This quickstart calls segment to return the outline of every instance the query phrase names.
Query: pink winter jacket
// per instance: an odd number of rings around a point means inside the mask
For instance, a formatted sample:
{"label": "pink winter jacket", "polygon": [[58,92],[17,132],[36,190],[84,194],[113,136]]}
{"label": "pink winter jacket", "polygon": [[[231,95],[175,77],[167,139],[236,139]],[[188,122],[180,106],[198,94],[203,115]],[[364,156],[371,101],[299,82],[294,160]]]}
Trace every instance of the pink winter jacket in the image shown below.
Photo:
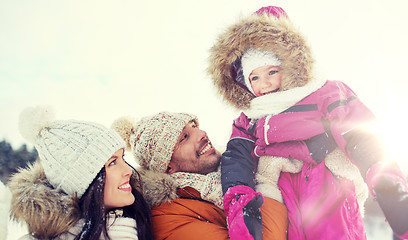
{"label": "pink winter jacket", "polygon": [[234,121],[232,133],[228,148],[232,149],[234,144],[254,142],[252,157],[273,156],[299,160],[303,162],[303,167],[299,173],[282,172],[278,182],[284,202],[288,209],[289,224],[288,231],[288,239],[366,239],[364,225],[353,182],[329,170],[325,165],[325,157],[336,148],[340,148],[359,168],[365,170],[364,163],[364,151],[351,150],[348,142],[353,141],[354,147],[356,141],[364,144],[366,137],[356,138],[355,129],[373,120],[374,116],[371,112],[357,97],[351,89],[342,82],[334,81],[327,81],[323,86],[286,110],[278,114],[266,116],[256,120],[251,120],[243,113]]}

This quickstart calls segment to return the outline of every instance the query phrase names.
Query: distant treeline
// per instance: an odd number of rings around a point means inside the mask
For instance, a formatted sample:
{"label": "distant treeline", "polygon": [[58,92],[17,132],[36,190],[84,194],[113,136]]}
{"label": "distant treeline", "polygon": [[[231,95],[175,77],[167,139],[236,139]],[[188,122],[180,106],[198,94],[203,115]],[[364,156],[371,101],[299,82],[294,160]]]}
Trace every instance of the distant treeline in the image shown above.
{"label": "distant treeline", "polygon": [[0,179],[3,183],[7,183],[10,176],[14,173],[21,167],[26,167],[28,163],[33,163],[37,159],[38,155],[37,151],[33,147],[32,149],[28,149],[27,145],[23,144],[17,149],[13,149],[10,143],[3,139],[0,143]]}

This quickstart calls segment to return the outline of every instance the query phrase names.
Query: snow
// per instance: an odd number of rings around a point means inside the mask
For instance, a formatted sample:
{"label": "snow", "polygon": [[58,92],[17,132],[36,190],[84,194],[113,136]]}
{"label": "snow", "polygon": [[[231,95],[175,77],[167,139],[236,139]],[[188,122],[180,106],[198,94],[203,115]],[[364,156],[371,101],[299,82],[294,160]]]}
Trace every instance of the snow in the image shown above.
{"label": "snow", "polygon": [[393,238],[393,234],[391,229],[382,216],[378,216],[376,217],[369,217],[371,218],[366,217],[365,220],[366,229],[367,237],[368,240],[392,240]]}
{"label": "snow", "polygon": [[14,221],[9,221],[8,226],[8,234],[6,240],[16,240],[28,233],[27,227]]}
{"label": "snow", "polygon": [[0,240],[6,239],[7,229],[5,226],[7,223],[7,217],[10,207],[11,194],[8,188],[0,181]]}

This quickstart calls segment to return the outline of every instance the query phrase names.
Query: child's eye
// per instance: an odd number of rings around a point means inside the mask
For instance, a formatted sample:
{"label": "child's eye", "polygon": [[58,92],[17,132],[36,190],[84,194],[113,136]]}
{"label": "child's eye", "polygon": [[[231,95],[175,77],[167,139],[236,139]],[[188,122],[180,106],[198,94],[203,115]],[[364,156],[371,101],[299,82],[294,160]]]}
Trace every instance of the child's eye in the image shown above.
{"label": "child's eye", "polygon": [[277,71],[273,70],[269,72],[269,75],[273,75],[279,71]]}
{"label": "child's eye", "polygon": [[255,81],[259,79],[259,77],[258,76],[254,76],[251,80],[251,81]]}

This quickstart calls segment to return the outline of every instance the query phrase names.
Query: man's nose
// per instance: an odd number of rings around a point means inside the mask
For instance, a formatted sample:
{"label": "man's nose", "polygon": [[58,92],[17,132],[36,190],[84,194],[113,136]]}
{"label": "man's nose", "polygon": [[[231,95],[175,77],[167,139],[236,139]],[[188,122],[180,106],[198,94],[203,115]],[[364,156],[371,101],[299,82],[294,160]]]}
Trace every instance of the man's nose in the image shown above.
{"label": "man's nose", "polygon": [[207,135],[205,131],[198,128],[195,128],[195,133],[197,136],[197,140],[200,141],[204,139],[205,138],[207,138]]}

